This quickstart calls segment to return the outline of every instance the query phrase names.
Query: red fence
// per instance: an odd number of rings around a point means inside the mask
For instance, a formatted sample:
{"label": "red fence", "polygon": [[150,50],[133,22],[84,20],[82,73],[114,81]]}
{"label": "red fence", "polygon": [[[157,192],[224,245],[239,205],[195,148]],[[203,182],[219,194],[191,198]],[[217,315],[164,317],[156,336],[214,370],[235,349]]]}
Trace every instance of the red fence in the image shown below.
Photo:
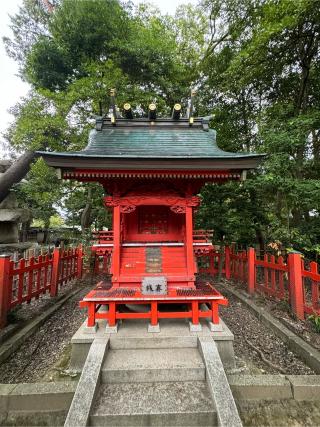
{"label": "red fence", "polygon": [[54,249],[53,254],[42,255],[28,259],[21,259],[17,262],[11,260],[10,256],[0,256],[0,328],[6,326],[7,316],[8,312],[18,305],[20,305],[25,302],[29,303],[34,298],[38,299],[43,294],[49,291],[51,296],[56,296],[60,287],[73,279],[82,277],[82,262],[83,256],[82,247],[63,250],[59,248]]}
{"label": "red fence", "polygon": [[[210,253],[203,253],[195,251],[196,261],[197,259],[198,272],[202,274],[214,274],[212,275],[218,274],[219,270],[219,267],[221,268],[221,273],[225,273],[225,264],[224,260],[220,261],[221,257],[223,258],[224,257],[224,253],[220,253],[219,251],[210,251]],[[220,266],[220,262],[222,262],[222,266],[221,267]]]}
{"label": "red fence", "polygon": [[320,276],[317,263],[311,262],[307,269],[301,253],[290,253],[287,258],[286,263],[282,256],[277,258],[272,255],[265,255],[262,260],[257,259],[254,248],[249,248],[247,251],[239,253],[231,253],[230,258],[230,277],[246,284],[247,290],[250,294],[257,292],[274,298],[280,300],[286,300],[290,305],[295,315],[300,319],[304,319],[305,314],[310,314],[315,313],[320,315],[320,300],[319,296]]}

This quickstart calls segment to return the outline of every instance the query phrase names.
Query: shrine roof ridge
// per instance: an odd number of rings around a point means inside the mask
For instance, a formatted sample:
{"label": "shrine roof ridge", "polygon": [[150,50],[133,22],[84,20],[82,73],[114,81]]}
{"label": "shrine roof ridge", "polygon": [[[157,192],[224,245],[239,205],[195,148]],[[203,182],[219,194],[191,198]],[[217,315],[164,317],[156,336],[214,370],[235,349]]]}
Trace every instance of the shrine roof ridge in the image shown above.
{"label": "shrine roof ridge", "polygon": [[148,119],[117,120],[117,124],[113,126],[110,120],[102,119],[101,125],[90,131],[88,144],[82,151],[66,152],[38,152],[47,159],[54,157],[68,157],[93,159],[110,158],[135,159],[139,158],[150,159],[238,159],[251,158],[260,159],[265,155],[261,154],[244,152],[234,153],[225,151],[219,148],[216,142],[216,131],[208,128],[210,117],[198,118],[190,125],[187,119],[174,120],[170,119],[158,119],[153,122]]}

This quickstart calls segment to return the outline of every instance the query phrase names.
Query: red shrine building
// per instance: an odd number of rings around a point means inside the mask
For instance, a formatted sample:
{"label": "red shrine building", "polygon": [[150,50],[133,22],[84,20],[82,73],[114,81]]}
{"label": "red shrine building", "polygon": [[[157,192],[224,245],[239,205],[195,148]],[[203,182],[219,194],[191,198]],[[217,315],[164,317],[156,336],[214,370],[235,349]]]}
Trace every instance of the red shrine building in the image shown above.
{"label": "red shrine building", "polygon": [[[124,117],[116,117],[115,109],[111,117],[97,118],[95,129],[91,130],[87,147],[81,152],[40,152],[47,164],[57,169],[62,179],[101,183],[105,191],[104,206],[112,211],[113,224],[112,231],[98,233],[98,241],[91,248],[99,255],[110,256],[111,281],[99,283],[82,301],[81,305],[88,308],[88,327],[94,327],[98,318],[105,318],[111,331],[116,332],[117,319],[144,318],[150,319],[150,331],[157,331],[159,318],[189,318],[194,329],[200,328],[200,318],[206,316],[213,326],[219,322],[218,309],[219,304],[226,304],[227,300],[210,284],[197,279],[196,254],[211,252],[213,248],[209,233],[194,230],[194,219],[201,200],[198,194],[205,183],[223,183],[229,180],[239,181],[245,178],[246,171],[257,167],[262,155],[247,153],[232,153],[221,150],[216,144],[216,132],[209,128],[210,117],[198,118],[180,118],[181,105],[176,104],[171,118],[157,118],[154,104],[149,105],[149,118],[134,118],[129,104],[124,105]],[[147,305],[147,311],[134,312],[120,308],[131,303]],[[108,307],[107,311],[98,311],[101,305]],[[171,311],[165,308],[171,303]]]}

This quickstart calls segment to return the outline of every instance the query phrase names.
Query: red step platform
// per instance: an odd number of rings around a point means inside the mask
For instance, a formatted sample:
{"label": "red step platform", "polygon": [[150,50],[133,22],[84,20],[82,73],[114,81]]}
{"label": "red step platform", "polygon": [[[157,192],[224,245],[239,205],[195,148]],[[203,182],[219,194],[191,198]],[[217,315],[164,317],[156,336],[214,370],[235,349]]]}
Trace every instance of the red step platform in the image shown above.
{"label": "red step platform", "polygon": [[[158,319],[169,318],[174,319],[183,318],[187,318],[191,319],[192,324],[197,325],[200,318],[207,318],[215,324],[219,324],[219,316],[218,311],[219,305],[227,305],[228,301],[209,283],[196,283],[196,289],[185,288],[169,289],[167,294],[163,295],[146,295],[141,292],[141,289],[133,288],[115,287],[107,282],[100,282],[96,287],[88,293],[80,303],[80,307],[84,308],[88,307],[88,318],[87,327],[93,327],[97,319],[103,319],[107,320],[109,326],[115,326],[118,319],[150,319],[150,323],[154,326],[158,324]],[[127,312],[119,307],[127,304],[141,304],[150,306],[150,310],[146,312]],[[161,306],[164,307],[164,304],[175,304],[174,311],[160,311]],[[98,312],[99,308],[106,305],[108,306],[108,311],[104,312]],[[205,310],[198,304],[206,304]]]}

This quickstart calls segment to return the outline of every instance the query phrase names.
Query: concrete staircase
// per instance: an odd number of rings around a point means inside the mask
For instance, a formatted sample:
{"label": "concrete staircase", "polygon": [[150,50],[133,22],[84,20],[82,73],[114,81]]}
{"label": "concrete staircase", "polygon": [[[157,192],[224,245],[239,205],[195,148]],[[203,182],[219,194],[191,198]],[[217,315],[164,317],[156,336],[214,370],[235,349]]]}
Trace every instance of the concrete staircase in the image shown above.
{"label": "concrete staircase", "polygon": [[146,328],[140,321],[140,325],[129,323],[119,329],[117,334],[104,334],[101,327],[92,339],[80,331],[74,338],[74,352],[79,355],[90,345],[81,375],[64,427],[107,426],[206,426],[237,427],[242,426],[219,353],[225,354],[226,347],[222,344],[228,341],[219,341],[219,349],[212,337],[220,333],[220,338],[227,338],[227,331],[211,333],[204,324],[202,332],[191,333],[185,323],[164,323],[160,333],[154,334],[146,333]]}
{"label": "concrete staircase", "polygon": [[163,348],[161,349],[147,349],[113,350],[108,351],[101,373],[101,385],[90,418],[90,425],[95,426],[113,425],[120,426],[162,426],[166,425],[177,426],[212,426],[217,424],[217,415],[205,379],[205,367],[200,354],[196,348],[189,348],[169,349]]}

